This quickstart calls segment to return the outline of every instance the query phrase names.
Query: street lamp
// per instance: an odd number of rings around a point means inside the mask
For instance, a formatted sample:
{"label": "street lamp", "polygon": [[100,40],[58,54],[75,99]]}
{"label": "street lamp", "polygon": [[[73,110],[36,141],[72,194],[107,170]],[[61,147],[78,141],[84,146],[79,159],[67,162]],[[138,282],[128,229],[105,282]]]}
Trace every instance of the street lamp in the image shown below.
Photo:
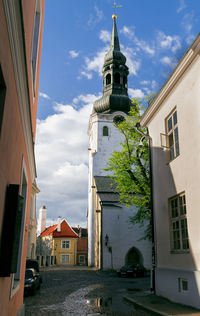
{"label": "street lamp", "polygon": [[138,121],[134,127],[135,130],[142,136],[140,140],[139,147],[142,147],[144,139],[147,139],[148,141],[149,155],[149,170],[150,176],[149,174],[150,180],[150,201],[151,215],[152,235],[152,257],[151,284],[151,291],[155,293],[155,249],[155,243],[154,226],[154,222],[153,203],[153,183],[152,164],[152,138],[148,135],[145,134],[140,130],[139,129],[141,125]]}

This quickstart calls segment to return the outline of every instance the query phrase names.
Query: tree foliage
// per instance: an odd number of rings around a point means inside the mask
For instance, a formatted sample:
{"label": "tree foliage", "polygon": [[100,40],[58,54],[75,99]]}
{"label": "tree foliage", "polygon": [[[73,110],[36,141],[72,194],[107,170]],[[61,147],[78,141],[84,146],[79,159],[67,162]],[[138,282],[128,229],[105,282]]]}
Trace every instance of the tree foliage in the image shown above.
{"label": "tree foliage", "polygon": [[[139,121],[141,117],[141,113],[143,108],[142,101],[139,99],[134,98],[132,101],[132,106],[128,116],[125,120],[116,125],[120,133],[124,136],[121,145],[121,151],[114,151],[107,162],[107,168],[104,170],[111,172],[112,176],[113,182],[120,197],[120,202],[127,206],[135,205],[137,208],[137,212],[130,219],[133,224],[138,223],[142,225],[147,221],[149,223],[145,231],[144,239],[151,239],[151,217],[150,194],[150,180],[149,157],[149,152],[148,139],[143,138],[141,143],[142,137],[134,127]],[[139,128],[143,133],[147,135],[147,132],[145,128]]]}

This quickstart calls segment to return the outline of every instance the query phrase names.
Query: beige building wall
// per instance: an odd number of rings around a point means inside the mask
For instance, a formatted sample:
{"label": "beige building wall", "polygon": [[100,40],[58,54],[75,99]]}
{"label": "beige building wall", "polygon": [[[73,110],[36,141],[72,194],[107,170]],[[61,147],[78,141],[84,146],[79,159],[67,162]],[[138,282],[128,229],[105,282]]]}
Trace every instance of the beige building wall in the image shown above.
{"label": "beige building wall", "polygon": [[[64,238],[54,238],[53,241],[53,255],[56,256],[56,264],[66,264],[73,265],[77,264],[77,238],[68,238],[62,237]],[[69,245],[70,245],[69,249],[66,249],[62,248],[62,241],[69,241]],[[69,257],[69,261],[67,262],[63,262],[61,257],[65,255],[68,255]]]}
{"label": "beige building wall", "polygon": [[[155,224],[156,252],[157,265],[156,270],[156,293],[167,297],[175,301],[194,306],[200,309],[200,300],[199,296],[200,290],[200,231],[199,227],[200,217],[199,207],[200,203],[200,100],[200,58],[199,53],[200,37],[197,38],[183,58],[172,75],[156,97],[143,116],[141,125],[149,127],[149,133],[152,138],[152,158],[153,180],[153,192]],[[187,214],[187,223],[189,239],[189,251],[184,251],[174,252],[172,248],[172,240],[170,222],[169,203],[169,199],[180,193],[185,193]],[[175,109],[177,113],[179,137],[179,145],[180,153],[175,159],[170,160],[169,149],[162,147],[165,143],[166,137],[160,134],[166,134],[166,119]],[[180,284],[184,279],[187,283],[187,290],[183,290]]]}

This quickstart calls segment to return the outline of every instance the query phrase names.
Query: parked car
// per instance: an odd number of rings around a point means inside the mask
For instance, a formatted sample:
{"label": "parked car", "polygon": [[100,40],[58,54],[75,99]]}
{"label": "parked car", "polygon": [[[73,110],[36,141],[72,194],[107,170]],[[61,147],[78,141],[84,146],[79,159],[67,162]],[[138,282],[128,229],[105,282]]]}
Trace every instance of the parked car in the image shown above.
{"label": "parked car", "polygon": [[26,269],[32,268],[35,269],[38,274],[40,279],[40,283],[42,283],[42,276],[39,269],[39,264],[37,260],[33,259],[27,259],[26,262]]}
{"label": "parked car", "polygon": [[34,295],[37,289],[40,289],[40,284],[41,284],[40,280],[40,276],[35,269],[31,268],[25,270],[25,276],[24,293],[26,294],[30,294]]}
{"label": "parked car", "polygon": [[120,277],[124,276],[125,277],[141,277],[145,276],[146,272],[146,270],[142,265],[138,264],[127,264],[122,267],[121,267],[119,271],[117,271],[118,276]]}

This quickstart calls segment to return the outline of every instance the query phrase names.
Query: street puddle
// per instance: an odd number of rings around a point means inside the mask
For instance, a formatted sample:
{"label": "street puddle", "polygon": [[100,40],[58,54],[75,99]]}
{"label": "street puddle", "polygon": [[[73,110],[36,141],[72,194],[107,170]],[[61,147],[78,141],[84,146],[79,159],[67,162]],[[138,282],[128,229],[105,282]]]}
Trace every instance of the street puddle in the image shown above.
{"label": "street puddle", "polygon": [[128,304],[126,301],[125,302],[121,296],[116,294],[117,295],[115,295],[108,297],[100,297],[88,299],[87,298],[86,303],[87,305],[95,307],[100,308],[103,310],[107,310],[115,312],[128,312],[135,311],[135,310],[132,304]]}

